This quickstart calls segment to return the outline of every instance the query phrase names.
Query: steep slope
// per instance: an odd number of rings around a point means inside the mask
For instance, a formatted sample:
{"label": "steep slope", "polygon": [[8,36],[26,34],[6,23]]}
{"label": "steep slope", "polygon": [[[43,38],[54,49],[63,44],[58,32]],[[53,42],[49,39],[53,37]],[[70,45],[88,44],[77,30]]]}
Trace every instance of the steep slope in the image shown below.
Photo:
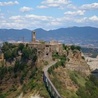
{"label": "steep slope", "polygon": [[[55,65],[51,67],[48,71],[50,75],[49,75],[51,80],[57,89],[60,94],[63,98],[79,98],[79,96],[77,94],[78,89],[81,87],[85,87],[85,83],[87,82],[89,74],[90,74],[90,71],[88,66],[86,62],[82,56],[80,50],[80,48],[79,47],[71,46],[64,46],[64,50],[65,49],[63,54],[62,56],[57,54],[54,56],[56,59],[60,59]],[[67,59],[64,59],[65,58]]]}
{"label": "steep slope", "polygon": [[42,67],[37,67],[37,50],[34,48],[32,49],[27,46],[28,45],[21,44],[17,45],[6,43],[5,43],[2,48],[3,54],[4,52],[4,58],[5,56],[4,64],[3,62],[1,66],[0,64],[0,98],[17,98],[22,92],[24,96],[24,98],[30,98],[30,95],[38,94],[39,95],[46,98],[49,98],[49,95],[45,87],[43,82],[42,71]]}

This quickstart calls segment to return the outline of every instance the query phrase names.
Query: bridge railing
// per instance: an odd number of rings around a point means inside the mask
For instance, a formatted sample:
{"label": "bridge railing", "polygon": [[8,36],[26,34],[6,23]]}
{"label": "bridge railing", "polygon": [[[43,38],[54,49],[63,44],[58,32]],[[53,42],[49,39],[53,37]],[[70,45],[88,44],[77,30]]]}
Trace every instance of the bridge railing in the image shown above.
{"label": "bridge railing", "polygon": [[62,98],[53,84],[45,72],[43,74],[44,83],[45,82],[47,87],[48,87],[49,90],[53,97],[54,95],[54,98]]}

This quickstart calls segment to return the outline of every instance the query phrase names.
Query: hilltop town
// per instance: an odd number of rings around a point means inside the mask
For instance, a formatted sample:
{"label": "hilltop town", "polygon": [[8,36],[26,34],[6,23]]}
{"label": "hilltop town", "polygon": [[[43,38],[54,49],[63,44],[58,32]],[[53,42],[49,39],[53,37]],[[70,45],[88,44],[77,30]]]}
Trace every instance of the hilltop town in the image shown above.
{"label": "hilltop town", "polygon": [[[5,42],[1,48],[0,55],[0,84],[0,92],[1,90],[0,96],[4,98],[11,98],[10,96],[12,96],[12,98],[20,98],[30,98],[30,96],[39,95],[40,97],[49,98],[52,96],[56,96],[59,98],[67,98],[65,97],[71,98],[75,97],[77,98],[82,95],[81,94],[80,92],[79,96],[77,93],[80,91],[78,91],[82,86],[85,87],[85,83],[89,80],[88,76],[91,74],[90,69],[85,58],[82,54],[81,49],[79,46],[70,45],[66,45],[58,42],[56,41],[44,42],[46,41],[40,41],[36,39],[36,34],[33,30],[32,35],[32,41],[27,43],[9,43]],[[69,91],[69,95],[67,94]]]}

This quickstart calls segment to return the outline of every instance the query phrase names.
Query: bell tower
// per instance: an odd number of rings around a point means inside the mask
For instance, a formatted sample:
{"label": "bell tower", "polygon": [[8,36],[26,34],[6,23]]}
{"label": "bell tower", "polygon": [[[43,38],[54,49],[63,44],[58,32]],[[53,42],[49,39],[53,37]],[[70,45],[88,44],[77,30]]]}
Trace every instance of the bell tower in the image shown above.
{"label": "bell tower", "polygon": [[32,31],[32,42],[36,42],[36,32],[34,31]]}

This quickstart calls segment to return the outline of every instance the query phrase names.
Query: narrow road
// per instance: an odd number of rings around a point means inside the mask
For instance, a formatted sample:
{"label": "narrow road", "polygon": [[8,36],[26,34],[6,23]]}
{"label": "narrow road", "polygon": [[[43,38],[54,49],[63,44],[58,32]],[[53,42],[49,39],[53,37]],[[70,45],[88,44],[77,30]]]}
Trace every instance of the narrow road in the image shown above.
{"label": "narrow road", "polygon": [[45,76],[46,76],[52,87],[56,93],[59,97],[57,98],[61,98],[60,94],[59,93],[51,81],[48,75],[48,69],[58,61],[54,61],[52,62],[48,65],[45,67],[44,67],[43,71]]}
{"label": "narrow road", "polygon": [[45,66],[43,70],[45,75],[49,78],[48,75],[48,69],[58,61],[54,61],[52,62],[46,66]]}

